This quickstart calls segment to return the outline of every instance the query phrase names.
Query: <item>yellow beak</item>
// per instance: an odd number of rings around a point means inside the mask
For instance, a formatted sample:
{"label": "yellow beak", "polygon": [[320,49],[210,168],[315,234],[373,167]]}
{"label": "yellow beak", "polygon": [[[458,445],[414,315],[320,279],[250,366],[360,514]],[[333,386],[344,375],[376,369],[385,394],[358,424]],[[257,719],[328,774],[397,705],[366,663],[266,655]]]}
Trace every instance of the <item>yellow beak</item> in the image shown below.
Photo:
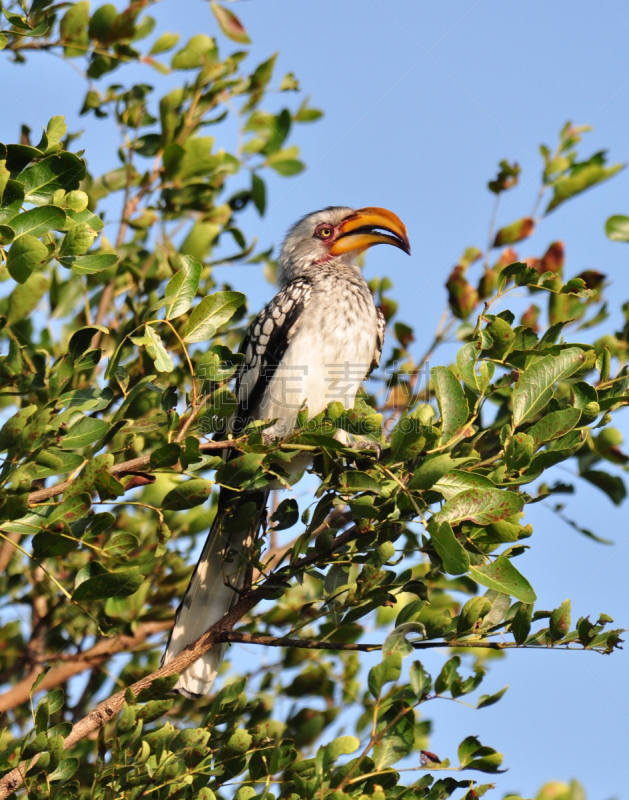
{"label": "yellow beak", "polygon": [[410,246],[405,226],[399,218],[392,212],[382,208],[374,207],[360,209],[343,221],[337,238],[330,247],[329,251],[332,255],[337,256],[352,251],[361,252],[374,245],[382,243],[394,245],[410,255]]}

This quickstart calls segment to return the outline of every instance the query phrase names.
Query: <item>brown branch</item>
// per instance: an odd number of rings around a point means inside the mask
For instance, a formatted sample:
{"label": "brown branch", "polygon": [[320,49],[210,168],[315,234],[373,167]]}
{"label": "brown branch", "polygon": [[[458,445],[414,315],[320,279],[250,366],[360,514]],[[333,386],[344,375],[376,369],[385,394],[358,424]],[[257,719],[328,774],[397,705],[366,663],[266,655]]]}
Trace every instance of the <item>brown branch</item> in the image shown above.
{"label": "brown branch", "polygon": [[[60,685],[69,679],[88,669],[99,666],[115,654],[132,650],[144,642],[149,636],[167,629],[172,625],[172,620],[141,623],[133,636],[125,635],[102,639],[89,649],[73,656],[60,665],[50,670],[40,685],[39,690],[50,690]],[[42,670],[41,666],[36,668],[24,679],[0,696],[0,714],[10,710],[29,700],[32,687]],[[54,661],[54,656],[49,659]]]}
{"label": "brown branch", "polygon": [[20,537],[19,533],[12,532],[7,534],[0,547],[0,574],[4,573],[16,549],[14,543],[18,541]]}
{"label": "brown branch", "polygon": [[[217,623],[210,628],[203,636],[192,645],[183,650],[178,656],[166,665],[150,675],[133,684],[130,688],[137,695],[141,690],[149,687],[155,679],[182,672],[221,639],[223,635],[230,631],[234,624],[269,593],[269,587],[260,587],[241,597],[237,604]],[[103,727],[123,708],[126,690],[121,690],[102,702],[85,717],[73,726],[72,730],[64,742],[64,748],[68,749],[93,732]],[[26,776],[26,772],[36,765],[38,756],[28,761],[24,761],[0,780],[0,800],[4,800],[22,785]]]}
{"label": "brown branch", "polygon": [[[109,471],[113,476],[124,472],[131,472],[144,469],[150,466],[150,461],[151,455],[147,454],[112,466]],[[41,502],[57,495],[62,494],[72,481],[68,480],[47,488],[30,493],[29,500],[30,505]],[[239,440],[231,440],[229,441],[216,441],[201,443],[198,450],[202,453],[225,449],[239,449]]]}
{"label": "brown branch", "polygon": [[[297,539],[295,539],[282,546],[271,547],[263,554],[265,571],[266,572],[278,566],[286,555],[294,545]],[[312,540],[316,539],[320,534],[330,529],[336,522],[342,518],[344,519],[344,524],[350,522],[352,518],[352,512],[339,508],[335,508],[328,516],[321,525],[314,530],[311,535]],[[255,582],[266,573],[254,569],[253,574],[253,582]]]}
{"label": "brown branch", "polygon": [[[325,552],[302,557],[292,566],[288,565],[274,573],[263,585],[243,594],[233,608],[194,643],[185,648],[176,658],[155,672],[137,682],[130,687],[136,696],[142,689],[149,687],[156,679],[177,673],[181,673],[215,644],[226,640],[226,636],[231,634],[233,626],[262,600],[274,594],[278,583],[285,581],[298,571],[318,560],[322,560],[358,537],[360,533],[356,527],[352,528],[336,537]],[[72,730],[64,742],[64,748],[68,749],[93,732],[103,727],[123,708],[126,690],[122,690],[102,702],[85,717],[73,726]],[[4,800],[22,785],[29,770],[36,765],[39,755],[32,759],[22,762],[0,780],[0,800]],[[40,688],[46,688],[47,675]]]}
{"label": "brown branch", "polygon": [[[339,651],[356,651],[369,652],[382,649],[382,644],[344,643],[338,643],[305,639],[269,636],[258,634],[252,634],[237,632],[232,632],[224,635],[222,641],[234,643],[238,643],[277,647],[294,647],[304,649]],[[443,647],[443,642],[438,644]]]}
{"label": "brown branch", "polygon": [[[339,651],[353,651],[370,652],[381,650],[384,645],[375,643],[339,643],[306,639],[267,636],[265,635],[231,632],[223,635],[220,641],[276,647],[292,647],[304,649]],[[509,642],[443,641],[431,641],[409,642],[414,649],[428,649],[448,647],[455,648],[461,647],[500,650],[518,647],[515,643]]]}

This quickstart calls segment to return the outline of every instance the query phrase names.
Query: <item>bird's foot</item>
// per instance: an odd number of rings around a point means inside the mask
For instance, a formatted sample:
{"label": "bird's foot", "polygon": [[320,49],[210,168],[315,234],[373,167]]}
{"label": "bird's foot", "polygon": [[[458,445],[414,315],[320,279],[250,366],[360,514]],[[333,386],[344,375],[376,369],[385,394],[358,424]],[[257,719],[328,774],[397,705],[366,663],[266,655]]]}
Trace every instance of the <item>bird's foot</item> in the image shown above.
{"label": "bird's foot", "polygon": [[382,449],[381,445],[377,442],[369,441],[354,441],[349,443],[349,447],[354,450],[359,451],[370,451],[374,453],[376,460],[380,459],[382,453]]}

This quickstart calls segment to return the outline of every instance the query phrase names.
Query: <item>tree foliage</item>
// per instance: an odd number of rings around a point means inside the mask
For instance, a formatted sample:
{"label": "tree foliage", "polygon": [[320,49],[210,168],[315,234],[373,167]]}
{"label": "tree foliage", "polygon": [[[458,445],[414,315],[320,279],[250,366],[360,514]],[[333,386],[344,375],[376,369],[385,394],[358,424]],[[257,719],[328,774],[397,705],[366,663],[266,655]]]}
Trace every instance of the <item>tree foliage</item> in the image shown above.
{"label": "tree foliage", "polygon": [[[4,605],[28,609],[29,625],[7,618],[0,628],[1,707],[8,721],[0,738],[0,796],[23,790],[32,798],[252,798],[446,798],[458,790],[475,799],[492,787],[475,779],[502,770],[502,754],[471,735],[443,759],[431,752],[427,702],[472,695],[479,710],[499,701],[505,690],[478,695],[489,657],[509,648],[563,648],[611,653],[622,640],[606,615],[571,620],[569,599],[550,611],[536,608],[536,593],[516,561],[532,544],[526,506],[575,487],[546,481],[549,469],[571,458],[581,476],[619,505],[627,492],[613,465],[626,463],[612,415],[629,401],[628,326],[588,344],[577,335],[605,322],[604,275],[590,270],[567,278],[561,241],[523,262],[512,249],[565,201],[618,172],[600,152],[584,159],[577,151],[586,128],[567,124],[554,151],[542,146],[543,170],[538,203],[529,215],[490,231],[487,250],[467,249],[447,280],[448,315],[422,359],[412,354],[413,326],[398,319],[388,277],[371,283],[390,330],[387,357],[352,410],[335,401],[313,421],[303,412],[294,436],[268,445],[259,422],[225,443],[210,439],[236,405],[229,386],[241,357],[236,351],[249,316],[246,296],[216,281],[212,267],[230,260],[258,264],[273,276],[272,250],[259,253],[238,227],[239,214],[247,205],[266,211],[265,170],[293,176],[303,168],[291,128],[322,116],[304,101],[273,114],[262,109],[269,85],[287,93],[299,90],[295,76],[274,77],[274,55],[249,72],[242,48],[225,56],[231,41],[246,47],[249,37],[232,10],[212,1],[216,38],[203,33],[182,44],[173,32],[154,35],[148,0],[133,1],[128,8],[36,0],[5,5],[0,43],[12,61],[25,62],[31,50],[51,50],[82,62],[90,82],[80,113],[90,117],[113,116],[121,129],[118,169],[91,175],[60,114],[36,135],[24,126],[20,142],[0,145],[1,392],[0,582]],[[288,495],[272,508],[251,557],[249,580],[230,614],[197,643],[195,654],[218,642],[247,642],[277,655],[241,675],[228,660],[214,695],[195,702],[171,695],[175,672],[194,659],[189,651],[158,671],[163,638],[191,573],[196,550],[214,515],[218,485],[241,490],[294,481],[284,466],[305,451],[314,456],[315,487],[304,502]],[[173,74],[173,89],[157,99],[148,84],[101,84],[130,61]],[[519,167],[504,160],[489,188],[499,200],[518,180]],[[431,647],[451,648],[439,674],[429,675],[416,655]],[[535,301],[520,315],[494,308],[515,290]],[[333,436],[340,429],[380,446],[381,452],[346,447]],[[433,366],[437,346],[453,339],[460,345],[453,364]],[[616,215],[606,223],[610,239],[629,241],[629,218]],[[221,121],[235,114],[241,143],[230,151]],[[581,789],[551,785],[539,797],[574,797]],[[121,217],[115,242],[102,234],[106,215]],[[381,651],[381,660],[365,674],[360,652]],[[249,496],[243,493],[234,524],[251,516]],[[249,174],[249,189],[232,191],[235,173]],[[338,722],[349,714],[355,733],[339,736]],[[214,251],[227,240],[234,254],[220,257]],[[229,464],[219,457],[225,446],[236,452]]]}

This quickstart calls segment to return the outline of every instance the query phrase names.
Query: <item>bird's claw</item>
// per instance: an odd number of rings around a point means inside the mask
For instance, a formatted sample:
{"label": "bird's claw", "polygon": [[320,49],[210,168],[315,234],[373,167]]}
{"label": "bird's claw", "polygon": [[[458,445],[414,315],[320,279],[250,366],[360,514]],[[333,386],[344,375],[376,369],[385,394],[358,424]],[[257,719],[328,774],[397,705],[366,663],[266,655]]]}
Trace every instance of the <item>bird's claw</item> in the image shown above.
{"label": "bird's claw", "polygon": [[376,461],[380,459],[382,452],[382,447],[378,442],[368,441],[355,441],[350,443],[350,448],[357,451],[370,451],[374,453]]}

